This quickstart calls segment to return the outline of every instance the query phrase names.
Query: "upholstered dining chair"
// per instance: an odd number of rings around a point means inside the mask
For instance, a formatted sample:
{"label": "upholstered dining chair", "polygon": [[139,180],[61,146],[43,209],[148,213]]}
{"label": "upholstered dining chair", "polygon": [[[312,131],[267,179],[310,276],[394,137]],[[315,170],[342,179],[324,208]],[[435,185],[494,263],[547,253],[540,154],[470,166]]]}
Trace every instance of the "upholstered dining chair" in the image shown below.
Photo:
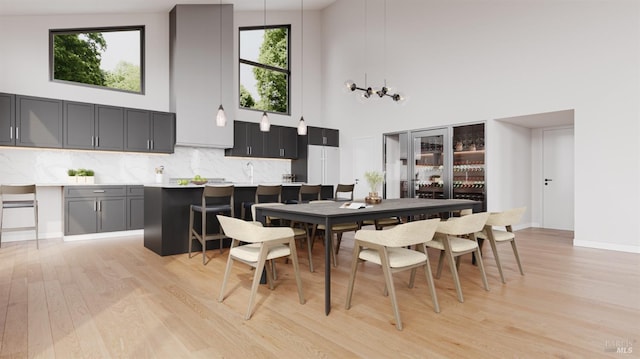
{"label": "upholstered dining chair", "polygon": [[[303,244],[307,247],[309,266],[310,272],[314,271],[313,267],[311,245],[311,239],[308,226],[300,227],[295,227],[292,223],[291,226],[294,232],[294,239],[304,241]],[[260,203],[252,205],[251,209],[252,217],[253,221],[256,221],[256,207],[276,206],[285,205],[281,203]],[[274,279],[276,275],[276,271],[274,269]]]}
{"label": "upholstered dining chair", "polygon": [[[497,248],[497,243],[511,243],[515,258],[521,275],[524,275],[522,266],[515,241],[515,235],[513,232],[512,226],[520,221],[527,207],[521,207],[497,213],[491,213],[488,218],[483,231],[477,233],[477,239],[488,240],[491,246],[496,262],[502,282],[505,283],[504,275]],[[506,230],[495,229],[492,227],[502,227]]]}
{"label": "upholstered dining chair", "polygon": [[[219,221],[223,230],[232,240],[221,289],[218,301],[222,302],[225,297],[225,288],[229,278],[233,262],[238,261],[255,268],[254,276],[249,299],[249,303],[245,319],[250,319],[260,279],[267,261],[283,257],[289,257],[292,262],[300,303],[304,305],[304,300],[293,229],[286,227],[264,227],[258,222],[250,222],[235,218],[217,215]],[[268,267],[266,273],[267,281],[271,290],[273,289],[273,278]]]}
{"label": "upholstered dining chair", "polygon": [[[193,240],[198,240],[202,247],[203,263],[205,266],[208,262],[206,254],[206,242],[212,240],[219,240],[220,252],[222,254],[223,244],[223,239],[228,237],[222,231],[215,233],[209,233],[207,230],[207,214],[224,214],[234,217],[234,185],[227,186],[204,186],[200,204],[194,204],[190,205],[189,229],[189,246],[188,254],[191,259],[192,245]],[[199,213],[201,217],[201,224],[200,233],[194,226],[195,213]]]}
{"label": "upholstered dining chair", "polygon": [[[36,246],[39,250],[38,223],[38,203],[36,190],[36,186],[32,184],[30,185],[0,185],[0,247],[2,242],[1,240],[2,232],[34,230],[35,232]],[[34,216],[33,222],[33,226],[11,227],[7,228],[3,226],[3,220],[4,210],[13,209],[17,209],[19,208],[32,208]]]}
{"label": "upholstered dining chair", "polygon": [[353,184],[338,184],[336,187],[334,195],[334,200],[339,201],[353,201],[354,197],[354,193],[353,195],[355,185]]}
{"label": "upholstered dining chair", "polygon": [[[384,295],[390,294],[391,302],[397,329],[402,330],[402,323],[399,311],[393,279],[393,273],[411,269],[411,275],[408,287],[413,288],[416,269],[420,267],[424,269],[435,312],[440,312],[439,305],[436,294],[429,260],[426,250],[425,243],[429,243],[432,239],[440,221],[439,219],[432,219],[409,222],[384,231],[370,230],[360,230],[356,232],[351,269],[346,301],[346,309],[350,308],[357,269],[359,261],[368,261],[381,266],[385,282]],[[417,246],[417,250],[406,248],[411,246]]]}
{"label": "upholstered dining chair", "polygon": [[468,253],[474,253],[480,270],[483,283],[485,290],[489,290],[488,284],[476,235],[476,233],[482,230],[490,214],[483,211],[483,213],[472,214],[460,217],[455,220],[445,221],[440,222],[436,231],[435,240],[426,243],[427,247],[438,249],[440,253],[437,271],[436,278],[440,278],[445,257],[449,262],[459,302],[464,302],[464,300],[457,270],[460,264],[459,257]]}

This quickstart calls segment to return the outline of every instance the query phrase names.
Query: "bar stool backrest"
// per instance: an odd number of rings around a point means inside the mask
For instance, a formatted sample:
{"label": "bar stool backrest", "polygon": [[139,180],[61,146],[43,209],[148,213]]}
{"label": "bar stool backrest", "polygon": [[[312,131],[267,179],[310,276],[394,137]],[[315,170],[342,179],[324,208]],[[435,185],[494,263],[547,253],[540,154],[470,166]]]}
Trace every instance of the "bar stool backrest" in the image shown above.
{"label": "bar stool backrest", "polygon": [[282,185],[258,185],[256,190],[255,199],[254,203],[260,203],[260,197],[264,196],[273,197],[277,196],[277,202],[280,203],[282,202]]}
{"label": "bar stool backrest", "polygon": [[302,184],[300,188],[298,199],[299,203],[303,203],[301,202],[305,199],[303,198],[309,197],[313,195],[317,195],[315,199],[320,200],[321,198],[321,185],[310,185]]}
{"label": "bar stool backrest", "polygon": [[234,217],[234,185],[226,186],[207,186],[205,185],[203,190],[202,199],[202,204],[203,208],[207,206],[207,198],[229,198],[229,204],[231,208],[231,217]]}
{"label": "bar stool backrest", "polygon": [[1,185],[0,188],[0,195],[6,195],[6,194],[10,195],[31,194],[35,194],[36,192],[36,186],[34,185]]}

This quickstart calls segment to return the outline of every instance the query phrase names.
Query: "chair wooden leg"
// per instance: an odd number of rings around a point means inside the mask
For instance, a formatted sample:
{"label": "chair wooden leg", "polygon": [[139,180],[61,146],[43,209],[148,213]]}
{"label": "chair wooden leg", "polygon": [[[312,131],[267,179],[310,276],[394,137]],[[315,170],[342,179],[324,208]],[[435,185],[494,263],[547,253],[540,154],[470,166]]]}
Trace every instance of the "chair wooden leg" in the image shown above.
{"label": "chair wooden leg", "polygon": [[476,256],[477,262],[479,269],[480,269],[484,287],[486,291],[489,291],[488,281],[487,280],[486,275],[483,264],[482,257],[480,252],[480,248],[478,247],[476,251]]}
{"label": "chair wooden leg", "polygon": [[445,257],[445,253],[446,254],[444,250],[441,250],[440,252],[437,270],[436,277],[436,279],[440,279],[444,262]]}
{"label": "chair wooden leg", "polygon": [[[261,276],[265,266],[266,256],[265,252],[263,256],[261,252],[260,257],[256,266],[252,285],[251,290],[247,312],[245,316],[245,320],[249,320],[252,314],[252,310],[260,280]],[[267,272],[267,277],[271,276]]]}
{"label": "chair wooden leg", "polygon": [[39,249],[39,245],[38,228],[38,210],[37,201],[36,204],[34,206],[34,217],[35,229],[36,245],[37,249]]}
{"label": "chair wooden leg", "polygon": [[340,232],[336,234],[337,240],[336,244],[335,253],[338,254],[341,245],[341,241],[343,233],[341,232]]}
{"label": "chair wooden leg", "polygon": [[345,309],[349,309],[351,305],[352,294],[359,260],[359,255],[361,247],[358,243],[354,243],[354,246],[352,260],[351,271],[349,279],[349,284],[348,284],[346,301],[345,305]]}
{"label": "chair wooden leg", "polygon": [[303,293],[302,284],[299,268],[299,264],[297,255],[297,251],[295,245],[295,240],[293,239],[289,242],[289,246],[291,251],[291,255],[290,255],[293,266],[299,298],[301,304],[304,304],[304,297]]}
{"label": "chair wooden leg", "polygon": [[412,288],[414,287],[414,283],[416,274],[416,269],[418,268],[412,268],[410,275],[409,286],[407,287]]}
{"label": "chair wooden leg", "polygon": [[456,266],[455,261],[453,254],[450,250],[445,250],[446,254],[447,254],[447,258],[450,264],[450,268],[452,273],[453,278],[456,289],[458,301],[462,303],[464,302],[461,286]]}
{"label": "chair wooden leg", "polygon": [[424,265],[425,271],[425,273],[427,280],[435,312],[438,313],[440,312],[439,301],[438,303],[437,295],[435,289],[434,282],[431,269],[430,264],[429,258],[427,256],[425,267]]}
{"label": "chair wooden leg", "polygon": [[307,240],[307,248],[308,256],[309,268],[310,272],[314,272],[314,270],[312,258],[312,242],[310,236],[307,231],[306,242]]}
{"label": "chair wooden leg", "polygon": [[388,291],[391,300],[392,308],[396,322],[396,328],[401,331],[403,328],[399,310],[396,296],[395,289],[393,282],[393,279],[391,271],[387,264],[389,259],[383,258],[381,253],[383,274],[385,278],[385,285]]}
{"label": "chair wooden leg", "polygon": [[229,255],[225,271],[219,296],[218,301],[218,302],[222,302],[224,299],[224,290],[226,286],[232,268],[233,260],[230,254]]}
{"label": "chair wooden leg", "polygon": [[496,263],[501,279],[502,283],[506,283],[504,276],[503,271],[499,257],[499,255],[497,249],[496,241],[494,240],[489,240],[489,241]]}
{"label": "chair wooden leg", "polygon": [[202,214],[201,233],[201,238],[203,261],[203,265],[206,265],[206,232],[206,210],[205,212],[203,208]]}
{"label": "chair wooden leg", "polygon": [[337,258],[334,243],[333,238],[334,240],[333,233],[330,233],[330,241],[329,241],[331,248],[330,253],[331,251],[332,256],[333,266],[336,267],[337,267],[338,263],[337,262]]}
{"label": "chair wooden leg", "polygon": [[189,232],[188,237],[189,241],[188,250],[188,257],[190,258],[193,256],[191,255],[192,249],[193,233],[193,229],[194,215],[193,210],[190,209],[189,224]]}
{"label": "chair wooden leg", "polygon": [[0,249],[1,247],[2,239],[1,241],[2,236],[2,232],[3,226],[2,228],[3,216],[3,205],[1,201],[0,202]]}
{"label": "chair wooden leg", "polygon": [[512,240],[511,241],[511,245],[517,262],[519,269],[521,275],[525,275],[524,274],[517,248],[515,241],[515,239],[514,239]]}

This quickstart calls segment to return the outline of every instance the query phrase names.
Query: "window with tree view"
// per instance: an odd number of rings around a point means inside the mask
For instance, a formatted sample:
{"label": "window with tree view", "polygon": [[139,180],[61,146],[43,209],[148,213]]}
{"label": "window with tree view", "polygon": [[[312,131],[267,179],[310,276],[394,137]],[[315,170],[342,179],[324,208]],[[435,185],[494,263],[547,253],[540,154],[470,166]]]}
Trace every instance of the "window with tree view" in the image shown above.
{"label": "window with tree view", "polygon": [[279,26],[255,27],[248,27],[240,28],[240,54],[239,59],[240,65],[240,84],[239,103],[241,108],[253,109],[261,111],[289,114],[289,96],[290,80],[289,59],[290,25],[277,25]]}
{"label": "window with tree view", "polygon": [[135,93],[144,93],[144,26],[132,26],[130,27],[92,28],[78,29],[52,29],[49,34],[50,52],[50,80],[76,83]]}

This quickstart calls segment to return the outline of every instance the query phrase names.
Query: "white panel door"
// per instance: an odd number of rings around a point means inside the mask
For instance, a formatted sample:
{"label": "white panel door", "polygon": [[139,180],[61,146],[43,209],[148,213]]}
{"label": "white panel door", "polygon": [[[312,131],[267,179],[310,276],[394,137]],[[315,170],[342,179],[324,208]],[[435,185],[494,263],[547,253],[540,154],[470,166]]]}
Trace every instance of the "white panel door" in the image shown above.
{"label": "white panel door", "polygon": [[570,230],[574,230],[574,133],[573,128],[565,129],[543,130],[543,176],[542,180],[543,194],[543,228]]}

